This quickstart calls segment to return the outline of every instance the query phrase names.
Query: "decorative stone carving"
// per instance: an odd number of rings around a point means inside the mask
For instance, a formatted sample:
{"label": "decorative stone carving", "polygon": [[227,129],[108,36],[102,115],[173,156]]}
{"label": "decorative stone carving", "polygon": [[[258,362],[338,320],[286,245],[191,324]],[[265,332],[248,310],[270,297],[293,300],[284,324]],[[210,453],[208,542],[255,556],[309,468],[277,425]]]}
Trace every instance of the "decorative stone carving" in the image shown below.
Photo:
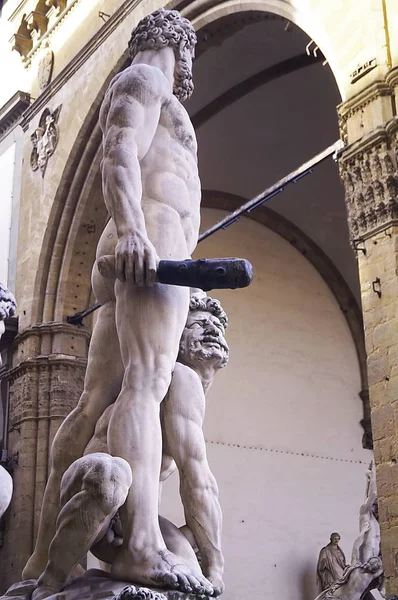
{"label": "decorative stone carving", "polygon": [[339,162],[341,178],[344,184],[350,234],[352,242],[367,236],[377,230],[387,227],[398,219],[398,167],[397,163],[398,151],[397,139],[398,119],[394,118],[387,126],[366,139],[356,143],[344,150]]}
{"label": "decorative stone carving", "polygon": [[44,177],[45,172],[49,157],[53,154],[57,145],[59,136],[59,132],[57,124],[62,106],[61,104],[52,113],[47,107],[43,112],[40,118],[39,125],[31,136],[33,147],[30,160],[32,170],[35,171],[39,169],[43,177]]}
{"label": "decorative stone carving", "polygon": [[47,86],[51,80],[52,73],[54,61],[54,55],[52,51],[48,47],[44,52],[42,57],[39,63],[38,72],[38,77],[40,90],[43,91]]}
{"label": "decorative stone carving", "polygon": [[[41,48],[44,39],[50,34],[52,29],[60,20],[64,18],[69,9],[80,0],[28,0],[25,7],[25,11],[22,17],[18,16],[10,19],[14,24],[15,32],[10,41],[13,50],[15,50],[21,55],[26,67],[28,67],[33,54]],[[18,17],[18,23],[14,22]],[[20,10],[17,15],[21,15]]]}
{"label": "decorative stone carving", "polygon": [[67,5],[68,0],[46,0],[46,4],[49,8],[54,7],[56,10],[56,15],[57,17],[61,15],[61,14],[65,9]]}
{"label": "decorative stone carving", "polygon": [[27,28],[30,33],[35,32],[34,37],[39,38],[44,35],[47,29],[48,19],[44,13],[35,10],[28,14],[26,18],[27,22]]}
{"label": "decorative stone carving", "polygon": [[15,34],[9,39],[12,49],[12,50],[16,50],[21,56],[24,60],[31,50],[33,45],[33,43],[28,26],[27,20],[25,15],[24,15],[18,28]]}
{"label": "decorative stone carving", "polygon": [[380,529],[378,521],[378,510],[376,480],[375,470],[372,462],[367,472],[366,498],[360,510],[359,524],[360,528],[360,533],[353,546],[351,561],[351,565],[346,568],[341,576],[319,595],[315,600],[362,600],[371,589],[378,589],[384,596],[384,585],[383,568],[380,551]]}

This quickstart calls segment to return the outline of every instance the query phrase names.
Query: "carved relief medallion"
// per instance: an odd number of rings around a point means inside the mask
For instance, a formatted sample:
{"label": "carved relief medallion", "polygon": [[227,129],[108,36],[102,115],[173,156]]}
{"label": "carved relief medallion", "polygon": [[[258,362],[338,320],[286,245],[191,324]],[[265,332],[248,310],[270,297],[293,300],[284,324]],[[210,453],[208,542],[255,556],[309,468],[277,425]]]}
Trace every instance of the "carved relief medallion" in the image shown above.
{"label": "carved relief medallion", "polygon": [[52,112],[47,107],[43,112],[40,118],[39,125],[31,136],[33,147],[30,159],[31,167],[33,171],[40,170],[43,178],[49,157],[54,153],[59,137],[59,132],[57,124],[62,105],[60,105]]}

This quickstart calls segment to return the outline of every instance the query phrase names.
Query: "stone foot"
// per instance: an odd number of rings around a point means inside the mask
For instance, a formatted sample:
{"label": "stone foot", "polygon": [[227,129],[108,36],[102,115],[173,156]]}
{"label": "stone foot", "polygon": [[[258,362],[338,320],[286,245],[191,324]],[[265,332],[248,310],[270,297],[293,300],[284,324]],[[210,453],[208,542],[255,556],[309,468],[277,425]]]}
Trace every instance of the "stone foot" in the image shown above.
{"label": "stone foot", "polygon": [[111,573],[111,577],[120,581],[125,581],[138,582],[144,585],[175,589],[187,593],[206,594],[210,596],[214,595],[214,590],[211,584],[200,572],[196,572],[179,558],[170,552],[162,549],[150,553],[146,550],[145,557],[140,556],[136,553],[125,549],[118,552],[112,567]]}

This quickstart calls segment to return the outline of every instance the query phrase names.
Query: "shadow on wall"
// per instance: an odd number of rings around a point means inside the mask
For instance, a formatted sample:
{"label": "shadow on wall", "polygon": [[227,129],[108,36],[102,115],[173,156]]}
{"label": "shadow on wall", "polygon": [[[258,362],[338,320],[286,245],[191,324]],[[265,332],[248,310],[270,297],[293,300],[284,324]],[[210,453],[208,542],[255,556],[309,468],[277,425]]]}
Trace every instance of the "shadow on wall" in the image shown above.
{"label": "shadow on wall", "polygon": [[318,594],[316,583],[316,566],[312,564],[307,563],[302,565],[300,576],[298,598],[301,600],[313,600]]}

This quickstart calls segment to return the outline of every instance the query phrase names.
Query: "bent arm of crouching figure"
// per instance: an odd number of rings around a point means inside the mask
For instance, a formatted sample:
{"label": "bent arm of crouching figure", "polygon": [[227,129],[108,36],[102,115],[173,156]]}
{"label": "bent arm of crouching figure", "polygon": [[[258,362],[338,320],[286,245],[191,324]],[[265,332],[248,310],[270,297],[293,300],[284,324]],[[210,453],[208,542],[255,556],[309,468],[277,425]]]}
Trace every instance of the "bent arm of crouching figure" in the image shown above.
{"label": "bent arm of crouching figure", "polygon": [[187,524],[196,540],[202,561],[203,572],[215,589],[214,595],[219,595],[224,591],[223,577],[224,562],[221,550],[222,515],[218,497],[218,487],[207,460],[205,439],[202,428],[205,406],[203,387],[197,374],[189,367],[176,362],[172,385],[161,409],[164,440],[166,450],[176,462],[180,476],[180,492]]}
{"label": "bent arm of crouching figure", "polygon": [[72,570],[95,543],[105,535],[115,514],[124,503],[132,483],[131,469],[125,460],[102,453],[95,453],[83,457],[75,461],[64,474],[61,485],[61,510],[58,517],[56,533],[50,546],[47,566],[38,581],[38,587],[33,594],[32,600],[41,600],[59,591],[66,581]]}

